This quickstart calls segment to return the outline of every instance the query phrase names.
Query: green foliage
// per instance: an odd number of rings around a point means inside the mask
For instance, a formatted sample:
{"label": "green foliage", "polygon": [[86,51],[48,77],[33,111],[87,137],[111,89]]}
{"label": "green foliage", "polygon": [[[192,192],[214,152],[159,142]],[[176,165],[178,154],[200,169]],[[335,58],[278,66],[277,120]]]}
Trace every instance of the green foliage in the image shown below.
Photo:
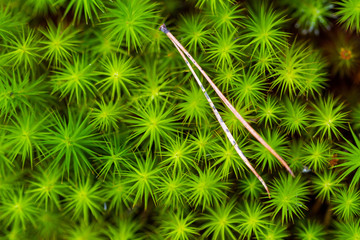
{"label": "green foliage", "polygon": [[37,172],[34,173],[31,180],[29,181],[30,187],[28,191],[39,206],[39,209],[43,205],[45,205],[45,211],[52,210],[55,206],[59,209],[61,208],[60,203],[60,199],[65,196],[67,185],[60,182],[61,172],[57,169],[50,173],[46,172],[44,168],[40,168]]}
{"label": "green foliage", "polygon": [[259,104],[258,107],[257,116],[259,120],[257,120],[261,123],[264,123],[265,127],[270,126],[270,128],[271,128],[273,124],[277,124],[280,119],[279,117],[282,112],[282,108],[281,107],[276,99],[270,96],[267,96],[267,98],[262,100]]}
{"label": "green foliage", "polygon": [[70,26],[65,27],[63,22],[61,22],[56,26],[53,22],[49,21],[46,30],[39,30],[44,35],[44,39],[40,42],[43,44],[43,51],[45,51],[43,58],[49,62],[49,66],[52,64],[59,66],[68,61],[69,61],[71,56],[79,51],[80,42],[77,36],[79,34],[79,30],[75,29]]}
{"label": "green foliage", "polygon": [[250,239],[252,235],[255,235],[258,240],[260,236],[266,228],[270,214],[260,203],[256,202],[250,202],[252,203],[245,202],[243,206],[240,209],[239,213],[240,217],[239,216],[239,221],[238,232],[239,230],[241,236],[243,237],[247,237],[247,239]]}
{"label": "green foliage", "polygon": [[163,158],[161,163],[166,166],[166,168],[170,169],[169,171],[174,173],[179,172],[185,172],[189,170],[193,166],[193,162],[192,151],[190,146],[188,142],[188,139],[183,136],[185,134],[181,134],[176,137],[173,141],[169,142],[168,146],[164,146],[165,151],[163,152],[162,156]]}
{"label": "green foliage", "polygon": [[[223,114],[221,115],[223,120],[226,124],[231,133],[236,137],[237,135],[244,136],[247,134],[247,131],[243,124],[242,124],[234,114],[235,113],[231,112],[228,108],[225,108]],[[245,106],[244,103],[240,102],[235,102],[237,103],[232,103],[232,104],[236,110],[247,122],[251,123],[253,120],[253,116],[254,112],[249,106]],[[218,125],[218,128],[221,129],[221,126]]]}
{"label": "green foliage", "polygon": [[216,205],[214,209],[209,208],[208,213],[204,214],[201,218],[204,223],[201,228],[205,230],[204,235],[208,238],[211,234],[211,239],[216,240],[214,239],[219,239],[223,240],[228,239],[236,239],[237,226],[239,219],[239,214],[235,210],[235,201],[231,201],[223,205]]}
{"label": "green foliage", "polygon": [[288,162],[289,160],[289,165],[293,171],[297,172],[301,172],[304,169],[303,164],[301,160],[304,143],[302,140],[297,140],[290,142],[288,148],[289,146],[289,155]]}
{"label": "green foliage", "polygon": [[34,227],[36,223],[35,219],[37,212],[37,210],[33,203],[33,200],[29,194],[23,188],[19,189],[14,189],[8,192],[5,196],[0,199],[0,210],[1,214],[0,219],[5,227],[13,226],[11,227],[15,229],[18,227],[21,227],[25,229],[27,224],[31,223]]}
{"label": "green foliage", "polygon": [[103,198],[100,194],[100,182],[96,181],[95,184],[91,176],[87,176],[86,178],[82,178],[79,182],[70,182],[71,184],[69,192],[65,195],[65,212],[70,213],[75,220],[84,219],[85,223],[89,223],[91,217],[95,217],[96,219],[100,217],[102,210],[102,204]]}
{"label": "green foliage", "polygon": [[14,116],[11,120],[13,124],[6,126],[7,135],[7,139],[11,147],[10,155],[13,162],[17,156],[21,157],[22,161],[22,167],[24,167],[26,160],[29,159],[31,168],[33,168],[33,161],[36,156],[43,156],[46,150],[43,139],[47,138],[46,130],[45,132],[46,117],[42,116],[36,116],[34,112],[30,112],[27,110],[22,110],[20,114]]}
{"label": "green foliage", "polygon": [[209,169],[201,170],[198,168],[196,173],[191,174],[189,177],[188,185],[187,189],[187,193],[190,204],[196,208],[202,205],[202,210],[210,206],[217,204],[226,196],[226,191],[230,188],[228,187],[229,183],[221,181],[221,178],[217,172],[213,170]]}
{"label": "green foliage", "polygon": [[240,184],[239,189],[240,187],[240,191],[243,197],[247,199],[258,199],[263,191],[263,187],[261,183],[258,179],[254,174],[249,174],[249,175],[239,181]]}
{"label": "green foliage", "polygon": [[355,172],[351,181],[350,186],[351,187],[355,186],[359,181],[360,179],[360,138],[355,135],[354,131],[350,128],[355,144],[354,144],[347,139],[345,139],[346,143],[342,144],[341,147],[342,150],[337,151],[339,158],[339,159],[343,160],[337,167],[341,168],[342,172],[341,178],[343,178],[347,176],[351,176],[350,174],[355,171]]}
{"label": "green foliage", "polygon": [[262,234],[262,238],[265,240],[282,240],[286,239],[289,235],[285,226],[278,222],[278,223],[273,224],[269,224],[266,229]]}
{"label": "green foliage", "polygon": [[[13,171],[14,166],[9,157],[8,156],[8,150],[10,149],[11,143],[10,145],[7,139],[7,136],[5,131],[0,131],[0,179],[1,179],[8,175],[8,173]],[[3,188],[1,187],[0,187],[1,190]],[[0,129],[2,130],[2,126]],[[2,180],[1,183],[3,184]],[[0,195],[1,197],[1,193]]]}
{"label": "green foliage", "polygon": [[234,31],[229,33],[225,31],[221,32],[215,30],[215,35],[210,40],[209,48],[207,49],[208,55],[208,60],[213,60],[217,68],[222,68],[226,66],[233,66],[233,61],[241,61],[241,55],[243,55],[241,51],[241,47],[239,44],[239,38],[236,38]]}
{"label": "green foliage", "polygon": [[313,104],[314,112],[312,119],[312,125],[316,130],[315,136],[316,135],[320,134],[323,139],[326,136],[331,139],[334,135],[337,139],[341,134],[339,129],[346,129],[347,116],[347,112],[344,112],[344,103],[337,98],[332,97],[334,96],[329,95],[324,99],[320,98],[316,104]]}
{"label": "green foliage", "polygon": [[329,144],[325,141],[323,141],[317,140],[316,142],[312,141],[304,146],[302,157],[301,159],[303,163],[311,169],[312,169],[316,172],[318,172],[324,169],[329,162],[329,161],[331,157],[331,153]]}
{"label": "green foliage", "polygon": [[274,180],[270,188],[271,190],[271,199],[268,200],[268,206],[273,212],[273,218],[274,218],[281,213],[281,222],[284,223],[290,221],[288,220],[294,221],[294,217],[301,218],[305,215],[303,211],[308,209],[305,203],[309,198],[309,188],[304,180],[302,180],[300,176],[293,178],[289,175],[285,177],[282,173],[279,177]]}
{"label": "green foliage", "polygon": [[152,58],[146,57],[144,61],[140,63],[144,67],[144,71],[139,83],[142,87],[136,90],[139,99],[145,99],[149,101],[161,102],[165,104],[167,98],[171,99],[173,96],[173,89],[174,85],[172,79],[173,78],[168,78],[168,74],[167,67],[161,66],[159,61],[154,62]]}
{"label": "green foliage", "polygon": [[37,225],[39,229],[38,233],[35,237],[47,239],[55,239],[60,235],[64,233],[64,228],[66,228],[66,225],[62,216],[59,211],[55,210],[49,211],[45,209],[39,210],[41,209],[38,209],[37,220]]}
{"label": "green foliage", "polygon": [[206,120],[211,113],[211,109],[208,102],[201,89],[195,84],[191,84],[190,90],[186,89],[182,89],[182,93],[179,94],[179,98],[180,102],[177,105],[178,113],[184,122],[191,123],[195,122],[196,126],[197,125]]}
{"label": "green foliage", "polygon": [[229,92],[229,90],[233,87],[235,82],[240,82],[241,71],[241,67],[239,66],[225,66],[217,71],[215,76],[213,80],[216,85],[224,92]]}
{"label": "green foliage", "polygon": [[6,61],[6,65],[11,66],[14,68],[19,68],[27,70],[30,69],[35,69],[35,63],[37,63],[40,58],[39,34],[32,29],[26,28],[24,27],[20,33],[13,37],[9,39],[9,45],[5,45],[8,52],[2,56]]}
{"label": "green foliage", "polygon": [[10,6],[5,7],[1,5],[0,14],[0,39],[7,39],[7,37],[13,36],[17,33],[18,27],[23,27],[27,20],[22,14],[12,12]]}
{"label": "green foliage", "polygon": [[264,98],[265,94],[264,92],[267,90],[267,85],[264,78],[263,78],[256,72],[252,70],[250,71],[246,71],[248,72],[243,71],[239,82],[234,82],[234,86],[232,90],[234,93],[235,97],[235,101],[242,102],[244,103],[244,105],[249,107],[256,106],[259,101]]}
{"label": "green foliage", "polygon": [[114,175],[121,175],[125,167],[128,166],[130,159],[132,159],[132,154],[129,147],[123,140],[121,135],[114,135],[105,137],[105,143],[101,145],[102,151],[101,155],[94,156],[97,163],[99,171],[98,170],[98,175],[106,179],[107,174],[111,173]]}
{"label": "green foliage", "polygon": [[93,132],[92,126],[88,124],[87,117],[83,118],[83,113],[76,114],[69,109],[67,116],[67,118],[61,117],[59,113],[55,113],[51,115],[51,123],[47,128],[49,135],[45,144],[49,150],[45,153],[46,159],[51,162],[49,168],[53,170],[60,168],[63,177],[65,171],[70,178],[70,170],[75,179],[82,178],[81,176],[88,171],[86,169],[94,170],[92,165],[91,165],[88,157],[95,156],[94,145],[100,143],[99,136]]}
{"label": "green foliage", "polygon": [[114,225],[110,225],[105,233],[107,237],[111,239],[118,240],[140,240],[144,239],[139,232],[141,225],[136,221],[129,219],[117,219],[115,227]]}
{"label": "green foliage", "polygon": [[[152,28],[154,29],[150,29],[149,36],[150,39],[152,39],[151,41],[146,43],[146,50],[149,54],[153,54],[156,56],[158,56],[160,52],[164,49],[169,49],[170,45],[172,48],[172,43],[168,41],[168,37],[156,28]],[[161,23],[159,18],[157,21],[156,19],[156,24],[160,25]]]}
{"label": "green foliage", "polygon": [[89,114],[91,119],[91,123],[95,126],[100,130],[106,132],[111,131],[109,130],[117,129],[118,127],[119,122],[124,114],[125,109],[124,105],[119,104],[118,102],[114,103],[113,101],[107,101],[103,98],[102,97],[101,101],[95,101],[96,107],[92,108],[91,109]]}
{"label": "green foliage", "polygon": [[109,39],[102,28],[96,28],[92,31],[87,32],[88,36],[86,36],[87,40],[87,41],[83,43],[89,48],[91,48],[91,54],[93,54],[95,58],[96,57],[102,57],[104,58],[109,56],[115,53],[119,53],[126,54],[126,51],[122,49],[118,48],[118,43],[113,39]]}
{"label": "green foliage", "polygon": [[340,0],[336,2],[338,6],[337,5],[337,10],[336,15],[340,17],[338,21],[340,23],[344,25],[344,26],[347,30],[359,32],[360,30],[360,9],[359,11],[360,1],[358,0]]}
{"label": "green foliage", "polygon": [[36,103],[37,106],[44,108],[49,103],[50,99],[46,90],[46,83],[44,80],[44,76],[35,79],[31,77],[29,72],[25,72],[13,71],[12,75],[8,76],[0,75],[0,117],[6,118],[11,116],[15,114],[20,109],[32,109],[32,106]]}
{"label": "green foliage", "polygon": [[158,4],[154,2],[147,0],[116,0],[108,10],[106,14],[103,15],[103,23],[105,24],[105,28],[110,38],[115,39],[120,44],[125,43],[129,53],[131,49],[137,50],[142,46],[144,42],[150,40],[148,36],[149,31],[154,27],[154,20],[158,19],[158,9],[157,11]]}
{"label": "green foliage", "polygon": [[134,82],[133,79],[139,74],[135,66],[134,68],[134,63],[132,59],[126,58],[123,56],[118,56],[114,54],[111,54],[111,58],[107,57],[105,60],[101,61],[101,67],[102,65],[101,71],[97,74],[104,75],[102,79],[95,84],[100,84],[100,89],[103,93],[111,90],[112,99],[115,99],[115,97],[120,98],[123,92],[129,95],[130,94],[129,89],[128,91],[129,86],[134,86]]}
{"label": "green foliage", "polygon": [[334,205],[333,209],[335,214],[336,215],[341,219],[348,221],[354,219],[360,215],[360,192],[353,188],[347,188],[349,189],[342,188],[337,192],[336,197],[331,201]]}
{"label": "green foliage", "polygon": [[[258,166],[259,164],[264,171],[265,167],[268,171],[272,172],[276,167],[280,165],[279,161],[270,153],[268,149],[263,146],[262,144],[255,140],[253,140],[250,148],[253,153],[252,155],[256,162]],[[285,137],[281,132],[277,130],[273,131],[266,129],[262,135],[263,139],[281,156],[285,158],[288,154],[286,145],[286,141]]]}
{"label": "green foliage", "polygon": [[75,98],[78,105],[81,102],[86,102],[88,95],[94,95],[95,89],[94,84],[96,81],[96,75],[93,68],[92,64],[88,62],[85,55],[80,56],[78,55],[74,55],[72,60],[73,62],[68,62],[64,63],[64,66],[57,69],[51,79],[53,87],[53,93],[60,92],[60,99],[68,97],[70,103]]}
{"label": "green foliage", "polygon": [[196,218],[195,214],[191,213],[187,214],[182,211],[180,211],[176,213],[172,213],[162,221],[161,230],[163,232],[163,236],[165,236],[165,238],[176,240],[186,240],[194,238],[194,236],[198,235],[198,230],[197,228],[193,226]]}
{"label": "green foliage", "polygon": [[191,52],[197,53],[197,50],[204,50],[206,45],[208,45],[210,41],[209,40],[210,32],[212,32],[208,28],[209,23],[203,18],[199,15],[183,16],[181,17],[181,21],[179,24],[179,32],[185,47]]}
{"label": "green foliage", "polygon": [[328,170],[329,171],[325,171],[321,174],[319,173],[315,176],[314,176],[312,181],[313,183],[313,188],[314,190],[317,194],[317,198],[328,201],[335,196],[337,190],[343,185],[338,177],[338,173],[334,171]]}
{"label": "green foliage", "polygon": [[[360,142],[359,138],[360,120],[358,107],[360,47],[357,0],[281,0],[277,1],[255,0],[116,0],[112,1],[90,0],[0,0],[0,239],[85,239],[90,240],[111,239],[148,240],[233,239],[359,239],[360,209]],[[195,70],[223,120],[218,122],[187,64],[195,65],[193,59],[184,61],[170,38],[176,37],[231,103],[221,100],[204,76]],[[278,159],[258,141],[254,130],[276,151]],[[253,174],[236,151],[238,146],[258,174]],[[225,123],[236,142],[229,142],[221,126]],[[231,110],[230,103],[253,129],[242,123]],[[289,165],[294,176],[285,171],[281,157]],[[165,22],[170,32],[165,34],[158,28]]]}
{"label": "green foliage", "polygon": [[306,132],[306,126],[308,126],[310,119],[310,115],[306,105],[298,100],[292,101],[288,98],[287,98],[282,102],[284,103],[283,108],[284,108],[282,112],[281,117],[282,121],[281,124],[285,129],[287,132],[292,134],[296,133],[301,134],[302,132]]}
{"label": "green foliage", "polygon": [[233,0],[196,0],[196,2],[197,2],[195,6],[201,9],[202,8],[205,6],[210,6],[211,10],[213,13],[217,12],[218,8],[217,10],[218,7],[222,7],[226,5],[226,3],[231,3],[235,1]]}
{"label": "green foliage", "polygon": [[321,240],[325,239],[325,235],[326,235],[324,228],[321,224],[313,221],[308,220],[308,221],[300,223],[297,228],[297,239],[308,240]]}
{"label": "green foliage", "polygon": [[284,54],[279,57],[278,61],[275,66],[273,75],[274,79],[272,83],[272,88],[276,86],[279,92],[280,92],[280,96],[284,95],[285,93],[289,95],[292,100],[298,91],[299,92],[303,91],[304,82],[307,82],[309,77],[311,77],[311,66],[306,60],[309,55],[309,51],[305,44],[301,44],[295,42],[284,49]]}
{"label": "green foliage", "polygon": [[124,174],[126,178],[126,184],[129,184],[128,194],[134,194],[135,196],[133,202],[133,208],[138,202],[143,202],[145,209],[147,208],[149,197],[156,203],[156,198],[155,191],[159,184],[159,174],[160,168],[156,167],[155,160],[148,156],[144,160],[141,156],[139,158],[135,155],[136,160],[135,164],[129,165],[129,171]]}
{"label": "green foliage", "polygon": [[343,77],[352,76],[356,71],[356,69],[359,63],[359,57],[358,50],[360,46],[359,42],[356,37],[352,35],[346,34],[340,31],[333,35],[332,40],[327,43],[325,51],[327,58],[331,65],[331,73],[334,75],[339,75],[342,79]]}
{"label": "green foliage", "polygon": [[265,1],[257,1],[254,8],[248,7],[249,15],[246,19],[244,23],[245,29],[242,35],[242,37],[246,43],[246,46],[251,49],[252,54],[257,50],[262,54],[268,52],[275,54],[284,47],[288,46],[287,45],[286,38],[290,35],[280,28],[288,21],[284,17],[283,13],[276,12],[272,6],[265,3]]}
{"label": "green foliage", "polygon": [[12,240],[19,239],[23,237],[29,237],[30,239],[29,233],[28,235],[25,229],[19,227],[15,227],[10,230],[8,231],[9,230],[4,231],[3,235],[1,239],[8,240],[8,239]]}
{"label": "green foliage", "polygon": [[157,193],[158,197],[158,201],[165,206],[176,209],[181,207],[183,206],[186,199],[186,195],[187,177],[183,176],[179,174],[171,174],[167,173],[165,174],[163,173],[160,180],[160,183],[158,183]]}
{"label": "green foliage", "polygon": [[[125,182],[123,178],[118,175],[113,174],[104,181],[102,185],[101,194],[106,201],[104,205],[104,209],[106,205],[106,207],[110,211],[114,212],[116,216],[117,216],[125,211],[125,208],[131,208],[130,204],[133,200],[133,195],[129,193],[129,184]],[[106,204],[106,203],[110,203],[111,204]]]}
{"label": "green foliage", "polygon": [[64,2],[64,0],[29,0],[25,2],[25,5],[27,8],[31,8],[32,14],[36,16],[37,15],[46,15],[50,13],[55,13],[58,7],[59,8]]}
{"label": "green foliage", "polygon": [[327,86],[326,69],[327,65],[325,61],[321,56],[319,51],[317,51],[311,50],[311,52],[309,56],[305,59],[305,61],[308,65],[308,74],[303,85],[300,93],[308,98],[309,96],[314,97],[320,95],[323,89]]}
{"label": "green foliage", "polygon": [[[217,136],[221,139],[215,146],[217,150],[211,157],[216,161],[213,163],[213,167],[217,167],[220,174],[223,179],[228,179],[230,174],[234,173],[237,178],[243,174],[246,167],[242,160],[229,140],[223,136]],[[246,155],[247,151],[245,140],[237,142],[239,147]]]}
{"label": "green foliage", "polygon": [[354,125],[353,123],[353,128],[357,130],[360,130],[360,104],[357,104],[357,105],[353,112],[351,113],[353,121]]}
{"label": "green foliage", "polygon": [[333,16],[333,13],[331,12],[333,5],[330,1],[324,0],[314,0],[296,1],[286,0],[285,2],[290,5],[290,6],[293,11],[292,17],[296,20],[296,27],[300,28],[302,33],[304,34],[311,33],[315,32],[318,36],[320,28],[330,29],[330,20]]}
{"label": "green foliage", "polygon": [[242,24],[244,18],[243,13],[244,9],[240,8],[240,4],[238,3],[230,3],[233,1],[231,0],[224,4],[218,8],[217,8],[216,12],[210,11],[209,10],[207,14],[208,18],[214,23],[215,30],[216,29],[220,31],[225,31],[232,32],[237,30]]}
{"label": "green foliage", "polygon": [[335,222],[335,226],[336,228],[334,232],[335,240],[347,239],[352,240],[356,240],[360,234],[360,221],[359,219],[354,221],[348,222]]}
{"label": "green foliage", "polygon": [[140,138],[137,141],[136,146],[140,146],[141,144],[150,148],[153,146],[158,150],[160,150],[160,141],[171,141],[175,135],[178,131],[177,128],[179,125],[177,121],[178,117],[173,115],[173,107],[167,107],[167,104],[163,104],[161,107],[159,104],[148,104],[142,101],[136,109],[129,109],[134,114],[127,121],[130,125],[133,130],[132,138]]}
{"label": "green foliage", "polygon": [[79,223],[81,224],[75,225],[69,229],[66,235],[66,239],[73,240],[81,239],[96,240],[101,240],[104,238],[101,236],[101,232],[97,229],[96,225],[92,224],[91,225],[83,223]]}
{"label": "green foliage", "polygon": [[213,133],[206,127],[199,127],[193,135],[191,135],[189,140],[191,144],[193,152],[195,152],[195,157],[194,159],[198,161],[201,159],[206,161],[208,157],[208,153],[211,152],[215,145],[216,145],[217,139],[213,137]]}
{"label": "green foliage", "polygon": [[[75,20],[79,24],[80,20],[85,19],[86,25],[90,19],[93,24],[95,17],[98,21],[99,19],[98,11],[100,11],[104,12],[105,8],[103,1],[99,0],[71,0],[68,4],[66,9],[65,11],[65,15],[67,15],[68,14],[70,10],[72,10],[74,17],[74,22]],[[62,1],[64,0],[60,0],[60,2]]]}
{"label": "green foliage", "polygon": [[14,170],[19,170],[20,168],[17,164],[13,164],[11,165],[12,169],[10,171],[5,173],[0,180],[1,185],[0,186],[1,191],[0,192],[0,201],[1,199],[1,198],[7,196],[9,192],[10,192],[15,189],[21,188],[21,184],[20,184],[23,179],[22,178],[23,173],[19,172],[15,172]]}

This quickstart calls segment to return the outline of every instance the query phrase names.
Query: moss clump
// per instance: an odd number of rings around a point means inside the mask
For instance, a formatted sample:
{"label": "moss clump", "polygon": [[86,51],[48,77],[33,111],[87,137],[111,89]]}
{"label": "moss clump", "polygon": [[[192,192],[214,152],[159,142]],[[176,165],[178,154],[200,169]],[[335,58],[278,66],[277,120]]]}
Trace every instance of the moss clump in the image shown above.
{"label": "moss clump", "polygon": [[[359,184],[360,174],[360,104],[358,96],[360,79],[359,62],[359,0],[278,0],[274,1],[204,0],[125,0],[103,1],[0,0],[0,239],[200,239],[355,239],[359,236],[360,194]],[[223,132],[204,96],[177,50],[168,37],[157,28],[165,21],[170,31],[187,49],[235,108],[287,163],[296,175],[291,176],[268,150],[255,140],[233,114],[222,103],[204,79],[200,79],[241,150],[269,186],[271,196],[270,200],[258,179],[247,167]]]}

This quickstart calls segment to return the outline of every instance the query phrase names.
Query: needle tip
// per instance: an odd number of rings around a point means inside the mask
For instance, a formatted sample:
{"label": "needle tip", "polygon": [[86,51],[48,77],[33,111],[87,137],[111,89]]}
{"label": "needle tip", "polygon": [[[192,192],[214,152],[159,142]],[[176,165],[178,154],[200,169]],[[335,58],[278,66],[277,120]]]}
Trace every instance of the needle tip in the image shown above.
{"label": "needle tip", "polygon": [[162,24],[159,29],[160,30],[166,34],[169,32],[169,31],[166,26],[165,24]]}

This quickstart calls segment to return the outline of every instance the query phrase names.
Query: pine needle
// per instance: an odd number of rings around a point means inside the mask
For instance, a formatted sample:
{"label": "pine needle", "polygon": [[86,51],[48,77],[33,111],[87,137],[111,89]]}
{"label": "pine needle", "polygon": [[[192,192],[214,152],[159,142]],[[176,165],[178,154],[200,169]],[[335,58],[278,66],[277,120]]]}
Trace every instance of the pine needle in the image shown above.
{"label": "pine needle", "polygon": [[290,173],[293,177],[294,176],[293,172],[287,164],[265,141],[246,121],[236,110],[217,87],[204,71],[186,50],[170,32],[166,27],[164,23],[160,28],[161,31],[165,33],[174,44],[188,66],[207,99],[216,117],[227,136],[239,155],[248,167],[259,180],[263,185],[267,192],[270,198],[270,194],[265,182],[252,166],[240,149],[234,138],[227,127],[210,98],[206,91],[190,64],[187,60],[185,54],[190,60],[199,70],[221,99],[225,104],[235,115],[250,133],[266,148],[275,156]]}

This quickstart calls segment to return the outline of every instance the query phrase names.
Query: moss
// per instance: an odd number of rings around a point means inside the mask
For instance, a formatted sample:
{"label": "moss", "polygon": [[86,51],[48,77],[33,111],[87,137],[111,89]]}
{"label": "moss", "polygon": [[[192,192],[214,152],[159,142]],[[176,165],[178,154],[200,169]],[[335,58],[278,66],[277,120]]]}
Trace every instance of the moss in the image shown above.
{"label": "moss", "polygon": [[[359,184],[360,174],[360,100],[352,94],[360,92],[359,43],[359,0],[254,0],[116,0],[112,1],[86,0],[0,0],[0,239],[220,239],[355,239],[359,236],[360,194]],[[199,87],[177,49],[167,36],[157,28],[165,21],[171,32],[189,52],[220,89],[229,102],[278,155],[272,153],[257,140],[221,100],[203,76],[194,68],[204,89]],[[218,122],[205,96],[209,96],[227,127]],[[288,164],[295,177],[284,171]]]}

